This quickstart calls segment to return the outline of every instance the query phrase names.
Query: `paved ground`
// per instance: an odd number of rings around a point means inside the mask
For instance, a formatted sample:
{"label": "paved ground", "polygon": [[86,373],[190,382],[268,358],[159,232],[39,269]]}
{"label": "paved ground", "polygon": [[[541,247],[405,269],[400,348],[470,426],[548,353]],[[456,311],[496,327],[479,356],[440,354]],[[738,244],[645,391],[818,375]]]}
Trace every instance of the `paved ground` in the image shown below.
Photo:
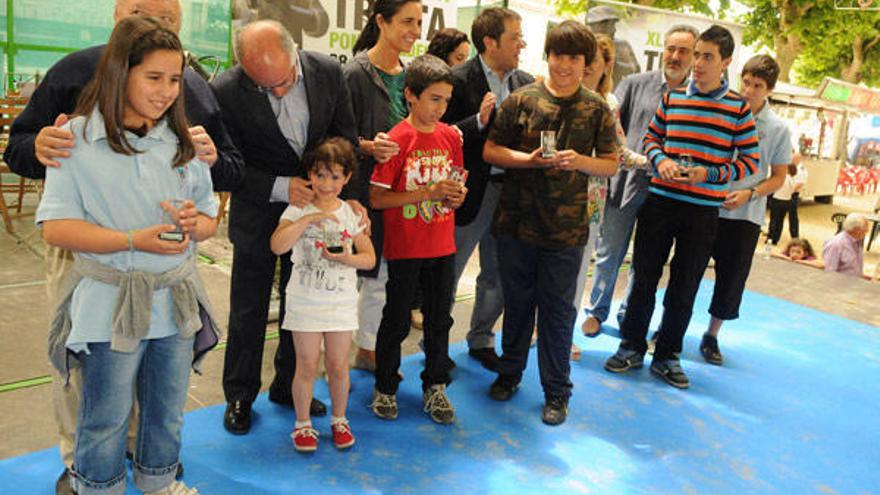
{"label": "paved ground", "polygon": [[[46,448],[55,443],[54,423],[51,412],[49,388],[46,382],[49,370],[45,355],[46,331],[48,322],[42,254],[44,247],[30,217],[14,221],[15,235],[0,230],[0,364],[0,458],[4,458]],[[846,317],[880,327],[880,319],[874,302],[880,295],[880,285],[837,275],[777,260],[766,260],[757,255],[748,286],[750,290],[788,300],[826,312]],[[213,240],[201,244],[199,250],[205,260],[199,266],[221,320],[225,322],[228,311],[229,270],[232,252],[223,229]],[[876,199],[868,197],[835,198],[835,205],[806,204],[801,207],[802,236],[806,237],[817,247],[836,230],[830,219],[831,214],[838,211],[870,211]],[[193,377],[187,410],[224,402],[220,385],[223,355],[221,350],[210,354],[205,363],[203,375]],[[471,306],[469,301],[478,267],[473,257],[458,290],[461,301],[454,311],[453,341],[464,339]],[[271,376],[271,359],[278,341],[270,338],[266,345],[264,364],[264,384]],[[866,263],[871,270],[880,260],[880,240],[866,256]],[[403,347],[406,353],[415,352],[419,332],[413,332]],[[34,199],[30,197],[24,211],[34,210]],[[625,283],[618,283],[618,298],[623,287]],[[706,272],[709,279],[714,275],[711,269]],[[270,331],[277,329],[270,323]],[[782,242],[787,241],[787,231]]]}

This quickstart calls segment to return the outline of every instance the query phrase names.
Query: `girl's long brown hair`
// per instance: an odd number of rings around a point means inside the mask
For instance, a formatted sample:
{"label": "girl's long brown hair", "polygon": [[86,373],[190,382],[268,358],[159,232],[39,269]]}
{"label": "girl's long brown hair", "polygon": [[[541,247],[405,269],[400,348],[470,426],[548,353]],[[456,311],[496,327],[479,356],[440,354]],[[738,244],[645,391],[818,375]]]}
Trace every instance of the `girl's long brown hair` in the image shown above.
{"label": "girl's long brown hair", "polygon": [[[613,66],[615,62],[615,48],[613,40],[609,37],[603,34],[596,34],[597,46],[597,52],[596,56],[602,56],[605,63],[606,69],[609,65]],[[597,86],[596,92],[605,97],[613,90],[613,82],[612,78],[608,76],[607,72],[603,72]],[[586,63],[589,65],[592,60]]]}
{"label": "girl's long brown hair", "polygon": [[[139,16],[129,16],[117,23],[103,52],[94,76],[81,93],[74,113],[88,118],[96,106],[103,117],[109,146],[116,153],[131,155],[142,152],[133,147],[126,138],[123,117],[127,99],[127,87],[130,69],[143,62],[146,55],[157,50],[171,50],[181,54],[181,69],[184,69],[184,55],[181,43],[176,34],[162,26],[158,20]],[[178,149],[172,162],[173,167],[180,166],[195,158],[195,150],[188,130],[189,124],[185,114],[183,77],[181,75],[179,95],[165,113],[169,126],[178,138]]]}

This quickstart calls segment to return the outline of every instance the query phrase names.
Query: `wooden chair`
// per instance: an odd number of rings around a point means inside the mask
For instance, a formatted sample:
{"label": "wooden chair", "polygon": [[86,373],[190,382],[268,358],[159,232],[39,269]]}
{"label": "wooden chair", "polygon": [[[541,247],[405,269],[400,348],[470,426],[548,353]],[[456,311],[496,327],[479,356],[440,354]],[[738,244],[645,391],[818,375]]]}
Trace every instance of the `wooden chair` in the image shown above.
{"label": "wooden chair", "polygon": [[230,196],[230,192],[218,192],[219,200],[219,206],[217,218],[218,224],[222,222],[226,216],[228,203]]}
{"label": "wooden chair", "polygon": [[[11,174],[12,172],[6,164],[0,161],[0,213],[8,233],[14,233],[13,220],[25,216],[33,214],[32,212],[21,212],[25,193],[34,193],[39,196],[42,192],[42,181],[33,181],[18,176],[11,181],[3,182],[3,174]],[[16,96],[8,96],[0,99],[0,158],[5,150],[8,142],[10,129],[13,121],[23,110],[27,103],[27,98]],[[16,199],[10,203],[6,202],[5,194],[13,194]]]}

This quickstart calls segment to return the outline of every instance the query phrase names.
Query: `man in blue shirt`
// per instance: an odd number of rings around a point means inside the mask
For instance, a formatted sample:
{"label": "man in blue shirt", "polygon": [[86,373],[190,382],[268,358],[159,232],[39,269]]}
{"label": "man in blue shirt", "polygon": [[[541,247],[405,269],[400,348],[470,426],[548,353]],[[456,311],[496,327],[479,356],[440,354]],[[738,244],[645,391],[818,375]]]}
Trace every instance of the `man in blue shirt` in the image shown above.
{"label": "man in blue shirt", "polygon": [[522,35],[521,16],[510,9],[489,8],[482,11],[472,24],[472,38],[479,55],[454,69],[453,95],[442,121],[456,125],[463,132],[465,165],[469,172],[466,185],[469,191],[464,203],[456,212],[455,236],[457,251],[455,263],[456,287],[474,250],[479,243],[480,272],[476,280],[476,297],[467,336],[469,355],[479,361],[484,368],[495,371],[498,365],[493,329],[503,310],[504,304],[497,259],[497,242],[491,231],[492,220],[499,200],[504,171],[485,162],[482,157],[483,147],[496,110],[513,91],[532,82],[532,76],[518,69],[520,51],[525,45]]}
{"label": "man in blue shirt", "polygon": [[[607,319],[619,270],[628,248],[639,209],[647,197],[650,178],[644,170],[621,170],[611,179],[596,255],[596,267],[590,300],[586,309],[587,317],[581,329],[586,336],[595,336],[599,331],[601,323]],[[699,32],[691,26],[675,25],[665,35],[663,59],[663,69],[630,76],[623,80],[614,92],[620,103],[620,120],[627,139],[627,147],[637,153],[644,154],[643,138],[664,94],[671,89],[684,85],[692,68],[694,58],[693,51]],[[622,321],[632,283],[632,272],[630,269],[629,284],[618,315],[618,322]]]}
{"label": "man in blue shirt", "polygon": [[706,361],[720,366],[724,361],[717,342],[717,336],[724,321],[738,318],[740,304],[764,217],[767,198],[783,184],[792,153],[791,134],[789,128],[773,111],[767,102],[767,97],[775,86],[780,69],[776,61],[768,55],[755,55],[743,66],[741,92],[748,102],[755,118],[760,150],[760,172],[732,183],[731,190],[721,208],[712,256],[715,260],[715,284],[709,312],[711,316],[710,324],[702,339],[700,350]]}

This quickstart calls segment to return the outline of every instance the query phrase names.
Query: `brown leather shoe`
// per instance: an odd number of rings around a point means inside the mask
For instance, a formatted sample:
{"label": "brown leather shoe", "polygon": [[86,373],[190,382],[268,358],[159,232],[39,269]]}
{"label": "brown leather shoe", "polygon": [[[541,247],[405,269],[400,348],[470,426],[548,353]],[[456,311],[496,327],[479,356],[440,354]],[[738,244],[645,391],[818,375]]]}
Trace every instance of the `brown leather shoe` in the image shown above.
{"label": "brown leather shoe", "polygon": [[376,355],[375,351],[372,351],[359,347],[355,359],[354,368],[364,370],[370,372],[375,372],[376,362]]}
{"label": "brown leather shoe", "polygon": [[584,336],[591,338],[598,336],[601,332],[601,324],[598,319],[592,316],[588,316],[582,325],[581,329]]}

